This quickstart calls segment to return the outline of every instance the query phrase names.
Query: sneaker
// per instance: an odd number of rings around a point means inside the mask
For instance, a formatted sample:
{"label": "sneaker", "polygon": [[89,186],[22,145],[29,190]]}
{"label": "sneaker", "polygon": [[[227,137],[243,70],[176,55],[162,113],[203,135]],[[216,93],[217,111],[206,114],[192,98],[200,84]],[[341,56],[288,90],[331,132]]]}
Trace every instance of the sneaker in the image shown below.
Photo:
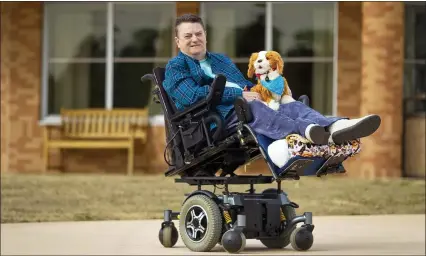
{"label": "sneaker", "polygon": [[314,144],[323,145],[327,145],[329,141],[330,133],[326,131],[323,127],[320,126],[315,124],[310,124],[306,129],[305,133],[305,137]]}
{"label": "sneaker", "polygon": [[381,118],[377,115],[369,115],[361,118],[348,120],[348,119],[343,120],[339,120],[332,124],[329,128],[331,134],[329,142],[337,144],[341,144],[345,142],[366,137],[374,133],[379,127],[381,123]]}

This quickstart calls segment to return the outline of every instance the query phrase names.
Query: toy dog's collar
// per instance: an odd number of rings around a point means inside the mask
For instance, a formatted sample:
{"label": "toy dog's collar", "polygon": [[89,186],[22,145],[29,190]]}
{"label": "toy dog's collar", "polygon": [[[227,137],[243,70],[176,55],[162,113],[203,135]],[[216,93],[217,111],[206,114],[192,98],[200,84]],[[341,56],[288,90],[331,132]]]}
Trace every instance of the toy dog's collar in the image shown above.
{"label": "toy dog's collar", "polygon": [[270,81],[269,77],[268,74],[269,76],[269,71],[265,72],[267,73],[260,74],[256,73],[255,75],[257,80],[258,79],[259,79],[259,81],[261,76],[266,74],[266,78],[265,79],[268,83]]}

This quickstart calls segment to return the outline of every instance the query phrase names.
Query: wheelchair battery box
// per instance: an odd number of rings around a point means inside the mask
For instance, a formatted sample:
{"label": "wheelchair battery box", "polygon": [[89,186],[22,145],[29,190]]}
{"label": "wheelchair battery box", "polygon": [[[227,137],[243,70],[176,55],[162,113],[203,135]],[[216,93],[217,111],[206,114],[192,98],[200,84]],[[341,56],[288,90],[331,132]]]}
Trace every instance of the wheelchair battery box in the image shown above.
{"label": "wheelchair battery box", "polygon": [[194,124],[182,131],[182,135],[183,143],[186,148],[190,148],[202,142],[204,139],[203,129],[201,124],[200,123],[198,124]]}

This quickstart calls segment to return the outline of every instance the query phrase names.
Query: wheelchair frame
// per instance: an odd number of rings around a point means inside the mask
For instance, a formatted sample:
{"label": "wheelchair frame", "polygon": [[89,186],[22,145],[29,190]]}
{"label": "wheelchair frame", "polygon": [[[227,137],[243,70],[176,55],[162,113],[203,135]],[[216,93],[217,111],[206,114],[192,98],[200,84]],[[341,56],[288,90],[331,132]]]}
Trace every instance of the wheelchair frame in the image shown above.
{"label": "wheelchair frame", "polygon": [[[162,86],[164,79],[164,68],[153,69],[153,74],[147,74],[142,77],[142,81],[151,80],[157,85],[153,91],[155,103],[161,103],[165,116],[167,143],[164,157],[170,168],[165,173],[166,177],[177,175],[182,176],[174,181],[178,183],[186,183],[192,186],[197,186],[196,190],[186,196],[179,213],[168,209],[164,211],[164,217],[159,234],[159,240],[164,247],[173,247],[178,241],[178,232],[187,248],[193,251],[209,251],[219,242],[227,252],[236,253],[243,250],[247,239],[258,239],[269,248],[282,248],[290,244],[296,250],[309,250],[313,243],[313,224],[311,211],[297,217],[294,210],[300,206],[289,200],[287,195],[281,188],[281,180],[298,180],[303,173],[304,168],[310,164],[310,159],[300,159],[295,161],[283,171],[279,177],[274,173],[271,163],[265,160],[271,170],[272,176],[246,176],[233,174],[238,167],[266,155],[248,124],[252,117],[244,98],[238,98],[234,104],[239,121],[235,129],[227,134],[220,116],[215,112],[215,108],[220,102],[227,78],[219,74],[213,81],[209,95],[205,99],[182,111],[177,110]],[[232,184],[247,184],[251,187],[244,193],[230,192],[228,186]],[[269,184],[277,181],[277,188],[268,189],[260,193],[255,193],[254,184]],[[201,188],[207,185],[215,186],[224,185],[222,196]],[[318,171],[318,176],[332,172],[331,163],[332,157]],[[169,143],[174,143],[171,152],[173,163],[167,162],[166,153]],[[213,121],[216,125],[215,130],[211,131],[207,128]],[[309,101],[306,95],[298,99],[305,103]],[[179,232],[175,226],[173,220],[179,220]],[[296,228],[297,223],[304,223],[301,227]],[[215,176],[220,168],[221,172],[220,176]]]}

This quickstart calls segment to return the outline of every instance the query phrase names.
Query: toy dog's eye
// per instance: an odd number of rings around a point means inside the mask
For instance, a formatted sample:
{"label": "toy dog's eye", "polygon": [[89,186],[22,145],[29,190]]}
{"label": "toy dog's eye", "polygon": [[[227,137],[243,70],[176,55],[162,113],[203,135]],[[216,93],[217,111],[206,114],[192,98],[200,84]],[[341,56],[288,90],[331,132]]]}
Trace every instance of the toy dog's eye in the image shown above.
{"label": "toy dog's eye", "polygon": [[266,56],[266,60],[269,60],[268,56],[267,58]]}

